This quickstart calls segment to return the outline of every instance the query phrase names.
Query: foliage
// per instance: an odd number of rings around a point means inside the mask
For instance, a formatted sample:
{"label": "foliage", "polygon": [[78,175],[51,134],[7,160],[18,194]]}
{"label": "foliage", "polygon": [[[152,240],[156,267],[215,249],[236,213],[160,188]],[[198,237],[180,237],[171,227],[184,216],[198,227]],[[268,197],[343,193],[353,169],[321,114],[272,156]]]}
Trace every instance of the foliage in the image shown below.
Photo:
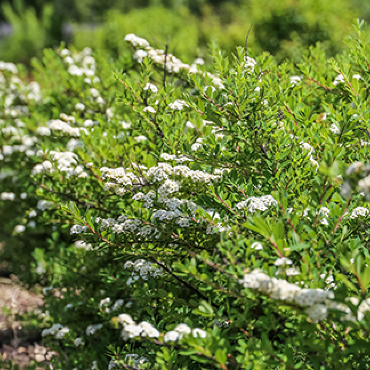
{"label": "foliage", "polygon": [[[118,2],[112,0],[108,2],[97,2],[92,0],[39,2],[37,6],[38,12],[32,7],[19,11],[21,0],[15,0],[14,10],[7,4],[5,13],[6,21],[11,23],[15,31],[13,35],[3,41],[1,47],[2,59],[9,61],[29,61],[32,56],[40,56],[40,51],[45,47],[59,45],[60,40],[71,42],[80,50],[87,46],[115,57],[121,54],[125,46],[123,36],[130,32],[148,37],[151,43],[162,49],[169,43],[169,50],[184,60],[194,57],[207,55],[207,47],[214,42],[230,56],[236,47],[243,44],[248,28],[254,23],[253,30],[249,38],[249,45],[258,53],[268,51],[277,57],[279,62],[288,57],[295,62],[299,62],[305,49],[320,42],[330,57],[343,50],[343,39],[347,34],[354,17],[369,18],[369,10],[366,2],[339,0],[332,1],[320,0],[315,1],[267,0],[220,1],[216,2],[198,1],[168,2],[164,1]],[[73,35],[62,35],[62,24],[72,25]],[[44,3],[43,12],[39,7]]]}
{"label": "foliage", "polygon": [[136,50],[114,62],[86,48],[81,54],[61,47],[58,51],[45,50],[43,61],[33,61],[35,81],[28,84],[18,78],[16,65],[1,63],[1,133],[0,230],[6,257],[22,280],[43,287],[46,311],[38,317],[45,342],[60,354],[51,361],[53,369],[120,369],[369,369],[369,289],[370,279],[367,220],[370,200],[368,119],[369,47],[364,22],[357,22],[356,34],[343,54],[329,60],[320,45],[308,49],[298,67],[288,60],[280,64],[266,53],[247,56],[241,46],[229,59],[214,49],[212,65],[185,64],[171,54],[150,47],[148,41],[129,33],[124,39]]}
{"label": "foliage", "polygon": [[113,10],[107,13],[104,24],[93,30],[76,25],[75,30],[74,44],[80,49],[87,46],[113,53],[118,56],[124,45],[122,35],[131,32],[142,35],[148,35],[150,42],[159,44],[162,49],[170,37],[170,50],[182,58],[204,54],[206,46],[214,42],[229,55],[234,51],[237,46],[244,44],[246,32],[253,23],[254,28],[248,42],[257,52],[268,51],[277,57],[279,62],[287,57],[296,61],[300,61],[303,49],[321,42],[329,55],[334,55],[343,49],[343,37],[347,35],[353,18],[359,14],[346,0],[339,0],[329,2],[322,0],[316,1],[314,7],[311,0],[297,2],[285,1],[260,1],[254,0],[237,4],[223,3],[218,9],[207,6],[202,7],[200,14],[196,17],[184,8],[167,9],[163,7],[151,7],[134,10],[126,14],[121,14]]}
{"label": "foliage", "polygon": [[15,0],[14,8],[8,3],[3,4],[2,9],[6,18],[12,24],[12,34],[0,42],[2,59],[9,61],[14,61],[28,63],[33,56],[42,56],[43,49],[52,45],[52,41],[50,33],[53,28],[53,7],[47,4],[43,9],[41,16],[37,17],[35,10],[30,7],[26,7],[22,0]]}

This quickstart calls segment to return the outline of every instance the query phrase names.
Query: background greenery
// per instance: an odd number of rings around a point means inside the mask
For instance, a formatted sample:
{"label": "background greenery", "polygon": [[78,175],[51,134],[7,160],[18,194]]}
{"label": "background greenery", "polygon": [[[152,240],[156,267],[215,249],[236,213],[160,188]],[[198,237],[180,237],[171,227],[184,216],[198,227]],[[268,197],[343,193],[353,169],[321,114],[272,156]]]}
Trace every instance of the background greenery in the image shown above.
{"label": "background greenery", "polygon": [[0,20],[11,23],[14,32],[9,36],[0,38],[0,53],[2,60],[28,63],[33,56],[41,57],[43,48],[57,46],[62,40],[80,49],[86,46],[103,51],[109,55],[116,56],[120,54],[125,44],[122,37],[127,33],[132,32],[147,37],[151,43],[163,48],[164,44],[169,43],[169,50],[185,60],[203,55],[208,45],[214,41],[229,55],[237,46],[243,44],[247,31],[253,22],[254,28],[249,39],[249,44],[256,52],[269,51],[281,61],[284,57],[289,57],[298,62],[301,57],[302,50],[320,41],[328,55],[334,55],[343,49],[343,38],[348,34],[352,20],[357,17],[370,20],[370,4],[364,1],[354,0],[313,0],[220,0],[216,1],[198,0],[178,1],[156,0],[123,1],[115,0],[102,1],[92,0],[49,0],[13,0],[2,5]]}

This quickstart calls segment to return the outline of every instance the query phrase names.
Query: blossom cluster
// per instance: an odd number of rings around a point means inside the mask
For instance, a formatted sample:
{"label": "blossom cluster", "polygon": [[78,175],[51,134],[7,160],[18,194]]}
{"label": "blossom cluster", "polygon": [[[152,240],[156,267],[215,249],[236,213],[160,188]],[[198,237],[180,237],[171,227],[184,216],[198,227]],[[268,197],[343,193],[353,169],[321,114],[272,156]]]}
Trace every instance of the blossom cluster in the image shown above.
{"label": "blossom cluster", "polygon": [[[314,321],[318,321],[325,320],[329,313],[329,309],[333,309],[341,311],[347,314],[341,319],[353,321],[356,319],[352,314],[348,306],[342,303],[335,302],[333,292],[321,289],[303,289],[296,285],[283,280],[270,277],[261,271],[257,269],[246,275],[238,282],[246,288],[258,290],[273,299],[295,305],[303,308],[305,313]],[[370,310],[370,298],[362,302],[358,308],[358,313],[357,320],[362,320],[366,312]],[[358,298],[350,298],[351,302],[359,302]]]}
{"label": "blossom cluster", "polygon": [[165,333],[162,333],[155,329],[153,325],[145,321],[138,324],[136,324],[130,315],[126,314],[122,314],[118,316],[119,322],[123,325],[123,329],[121,334],[124,340],[132,338],[139,337],[158,338],[163,335],[164,342],[174,342],[180,340],[187,335],[191,335],[194,337],[206,338],[207,334],[204,330],[198,328],[192,329],[186,324],[181,323],[176,326],[174,330],[169,331]]}
{"label": "blossom cluster", "polygon": [[50,335],[55,336],[56,339],[61,339],[67,335],[70,331],[71,330],[67,327],[62,326],[64,325],[58,324],[54,324],[51,328],[47,329],[45,329],[42,331],[42,335],[43,337],[48,336]]}
{"label": "blossom cluster", "polygon": [[240,209],[241,210],[247,209],[249,213],[250,212],[253,213],[257,210],[262,211],[268,210],[270,208],[269,207],[277,205],[277,201],[275,199],[272,195],[263,195],[265,196],[258,197],[254,196],[236,204],[236,208]]}
{"label": "blossom cluster", "polygon": [[[81,178],[85,178],[88,177],[88,173],[84,169],[83,165],[77,165],[77,155],[72,152],[62,152],[50,151],[51,158],[56,164],[60,172],[65,172],[68,178],[74,176]],[[48,159],[42,163],[35,165],[33,169],[31,174],[34,175],[42,174],[44,173],[51,174],[55,171],[53,165]]]}
{"label": "blossom cluster", "polygon": [[208,72],[206,74],[198,69],[198,65],[201,64],[198,59],[191,65],[184,63],[173,55],[169,53],[166,54],[164,50],[160,49],[155,49],[151,47],[148,41],[135,35],[131,33],[125,36],[125,40],[131,43],[133,47],[137,48],[133,56],[133,57],[138,63],[142,63],[144,58],[149,57],[154,63],[162,66],[166,65],[166,70],[170,73],[177,73],[181,72],[192,73],[199,73],[203,75],[207,75],[211,79],[213,84],[216,88],[223,89],[224,87],[220,78]]}
{"label": "blossom cluster", "polygon": [[162,268],[150,262],[143,259],[139,259],[131,262],[131,260],[125,262],[124,267],[126,269],[132,268],[133,269],[132,273],[132,277],[127,280],[126,284],[129,285],[134,281],[139,279],[140,277],[145,280],[147,280],[151,277],[156,277],[161,276],[165,273]]}

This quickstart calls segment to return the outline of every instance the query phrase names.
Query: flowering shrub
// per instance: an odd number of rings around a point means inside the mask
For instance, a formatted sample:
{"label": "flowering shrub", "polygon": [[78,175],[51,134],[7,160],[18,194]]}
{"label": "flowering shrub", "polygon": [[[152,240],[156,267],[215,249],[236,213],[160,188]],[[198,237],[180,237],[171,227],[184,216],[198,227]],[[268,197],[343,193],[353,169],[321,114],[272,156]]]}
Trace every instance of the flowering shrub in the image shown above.
{"label": "flowering shrub", "polygon": [[26,83],[18,78],[15,65],[1,64],[1,176],[0,189],[1,235],[4,242],[3,258],[12,262],[13,269],[26,283],[42,285],[45,303],[43,313],[37,313],[45,343],[60,354],[52,360],[53,369],[253,369],[367,369],[370,322],[368,228],[370,184],[367,160],[370,136],[367,125],[368,47],[363,23],[357,23],[357,34],[344,54],[328,61],[322,49],[314,47],[298,67],[289,62],[279,65],[267,53],[252,58],[240,47],[231,60],[214,51],[213,71],[197,63],[185,64],[173,55],[151,47],[148,41],[129,33],[125,38],[132,51],[132,60],[122,59],[113,64],[100,56],[94,58],[88,49],[78,54],[65,49],[45,52],[44,62],[34,62],[36,82]]}

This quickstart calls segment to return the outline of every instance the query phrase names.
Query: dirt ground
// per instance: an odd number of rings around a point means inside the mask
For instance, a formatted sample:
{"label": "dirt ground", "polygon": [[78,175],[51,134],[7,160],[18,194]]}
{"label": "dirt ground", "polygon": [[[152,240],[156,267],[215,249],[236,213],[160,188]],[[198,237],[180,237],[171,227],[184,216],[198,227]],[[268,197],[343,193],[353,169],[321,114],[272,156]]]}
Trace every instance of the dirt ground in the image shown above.
{"label": "dirt ground", "polygon": [[50,369],[49,361],[53,354],[41,345],[41,333],[35,332],[31,332],[22,328],[21,322],[17,320],[17,315],[36,310],[43,304],[42,297],[37,295],[22,288],[16,278],[12,276],[8,278],[0,277],[0,358],[6,363],[9,359],[21,369],[34,364],[36,369]]}

